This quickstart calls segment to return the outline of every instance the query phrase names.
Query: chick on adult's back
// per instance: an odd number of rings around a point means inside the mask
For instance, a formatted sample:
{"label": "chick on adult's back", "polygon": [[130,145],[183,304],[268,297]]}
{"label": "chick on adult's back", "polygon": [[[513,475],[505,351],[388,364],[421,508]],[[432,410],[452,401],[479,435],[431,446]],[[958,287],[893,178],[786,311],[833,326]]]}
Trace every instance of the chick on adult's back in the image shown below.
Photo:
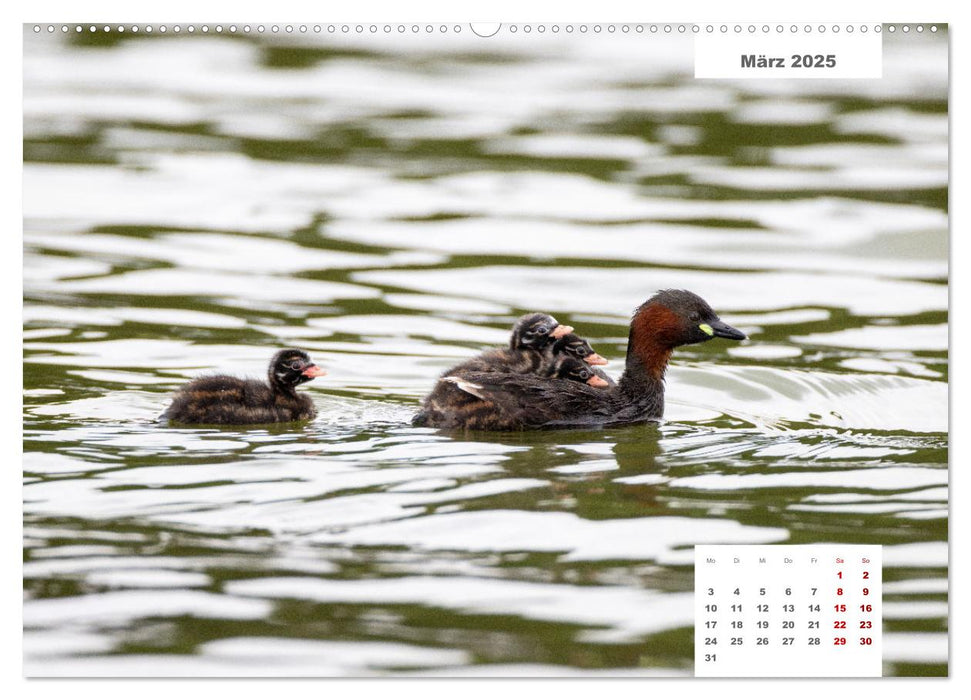
{"label": "chick on adult's back", "polygon": [[678,346],[704,342],[716,337],[741,341],[746,335],[722,321],[700,296],[684,290],[663,290],[654,295],[636,310],[631,322],[625,370],[616,386],[597,388],[582,382],[572,382],[528,374],[476,372],[464,372],[461,383],[452,382],[453,386],[465,392],[470,399],[458,410],[444,410],[425,423],[428,427],[494,430],[513,430],[581,426],[589,427],[624,424],[661,419],[664,409],[664,375],[673,350]]}
{"label": "chick on adult's back", "polygon": [[447,370],[423,402],[422,409],[413,417],[412,424],[418,426],[444,427],[444,423],[465,420],[462,416],[467,408],[478,400],[457,388],[455,384],[447,380],[453,377],[461,377],[468,373],[489,373],[522,375],[538,372],[552,359],[551,347],[556,340],[572,332],[573,327],[561,325],[552,315],[541,313],[531,313],[520,317],[514,325],[508,346],[490,349]]}

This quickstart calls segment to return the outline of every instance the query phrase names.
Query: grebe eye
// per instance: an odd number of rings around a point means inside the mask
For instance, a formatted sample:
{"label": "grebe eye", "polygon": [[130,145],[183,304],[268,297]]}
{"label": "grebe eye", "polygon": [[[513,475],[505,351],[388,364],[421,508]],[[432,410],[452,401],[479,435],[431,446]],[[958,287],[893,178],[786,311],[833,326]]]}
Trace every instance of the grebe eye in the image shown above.
{"label": "grebe eye", "polygon": [[549,334],[549,329],[544,325],[542,325],[535,328],[534,331],[535,334],[544,335]]}
{"label": "grebe eye", "polygon": [[293,370],[297,370],[301,369],[302,365],[302,362],[298,360],[294,360],[296,361],[293,361],[288,364],[289,368]]}
{"label": "grebe eye", "polygon": [[575,353],[580,357],[585,357],[589,352],[585,347],[581,346],[577,346],[575,349]]}

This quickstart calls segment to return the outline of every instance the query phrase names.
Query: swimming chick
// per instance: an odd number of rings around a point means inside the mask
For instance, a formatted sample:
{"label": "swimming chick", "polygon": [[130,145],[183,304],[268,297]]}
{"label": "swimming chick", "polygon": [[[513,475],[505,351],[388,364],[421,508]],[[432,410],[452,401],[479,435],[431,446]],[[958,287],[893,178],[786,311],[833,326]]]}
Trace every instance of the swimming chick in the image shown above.
{"label": "swimming chick", "polygon": [[[584,383],[555,381],[550,378],[527,374],[466,372],[461,376],[464,385],[452,384],[477,400],[463,406],[461,411],[443,410],[432,415],[424,424],[430,427],[493,430],[517,430],[567,427],[619,425],[661,419],[664,409],[664,375],[673,350],[683,345],[705,342],[717,337],[733,340],[745,339],[745,334],[722,321],[701,297],[686,290],[663,290],[654,295],[636,310],[631,321],[625,370],[617,385],[605,389],[595,388]],[[467,391],[474,385],[474,393]]]}
{"label": "swimming chick", "polygon": [[267,382],[221,375],[204,377],[189,382],[176,391],[172,403],[160,417],[173,423],[224,425],[264,424],[308,420],[316,416],[316,411],[309,395],[296,393],[296,387],[317,377],[325,375],[325,371],[312,362],[308,354],[300,349],[285,349],[276,353],[270,362]]}

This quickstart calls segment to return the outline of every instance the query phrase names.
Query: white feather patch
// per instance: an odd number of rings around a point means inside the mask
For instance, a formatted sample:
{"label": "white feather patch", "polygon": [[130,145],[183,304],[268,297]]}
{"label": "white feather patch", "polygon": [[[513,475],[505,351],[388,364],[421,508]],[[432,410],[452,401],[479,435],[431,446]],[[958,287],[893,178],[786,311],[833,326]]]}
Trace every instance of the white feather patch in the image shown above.
{"label": "white feather patch", "polygon": [[450,376],[442,378],[442,381],[447,381],[456,385],[457,387],[466,392],[481,399],[486,399],[487,397],[481,393],[483,387],[472,382],[463,379],[459,377]]}

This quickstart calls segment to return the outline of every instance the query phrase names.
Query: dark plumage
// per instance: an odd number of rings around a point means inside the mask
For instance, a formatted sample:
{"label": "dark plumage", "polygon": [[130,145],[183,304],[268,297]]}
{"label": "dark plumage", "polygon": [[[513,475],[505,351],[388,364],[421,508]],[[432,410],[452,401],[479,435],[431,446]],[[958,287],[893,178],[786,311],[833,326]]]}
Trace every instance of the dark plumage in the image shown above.
{"label": "dark plumage", "polygon": [[[461,375],[444,377],[439,382],[451,385],[474,399],[463,405],[461,413],[465,428],[478,428],[494,430],[518,430],[521,422],[515,411],[503,411],[501,415],[496,412],[497,406],[492,400],[492,393],[495,386],[502,386],[508,377],[515,377],[528,384],[544,385],[546,392],[565,391],[570,385],[596,387],[594,391],[601,391],[610,385],[595,373],[595,368],[570,355],[561,354],[548,376],[469,372]],[[481,378],[485,378],[482,384],[475,383]]]}
{"label": "dark plumage", "polygon": [[[514,324],[508,347],[494,348],[451,368],[441,375],[441,379],[463,375],[470,372],[484,373],[530,374],[538,372],[552,360],[551,345],[558,339],[572,332],[573,327],[560,325],[552,315],[542,313],[531,313],[523,316]],[[424,401],[422,409],[412,420],[413,425],[427,425],[427,421],[438,422],[446,414],[462,410],[465,405],[476,402],[474,398],[458,389],[453,383],[439,381]]]}
{"label": "dark plumage", "polygon": [[316,411],[310,397],[296,392],[296,386],[327,373],[317,366],[303,350],[285,349],[276,353],[270,363],[267,382],[220,375],[200,378],[187,383],[176,391],[172,403],[160,418],[173,423],[227,425],[262,424],[308,420],[316,416]]}
{"label": "dark plumage", "polygon": [[556,340],[572,332],[573,327],[560,325],[552,315],[541,313],[531,313],[523,316],[514,324],[508,347],[490,349],[471,359],[452,368],[441,376],[449,376],[469,371],[527,373],[539,371],[552,357],[552,346]]}
{"label": "dark plumage", "polygon": [[557,360],[549,376],[556,379],[561,379],[583,383],[596,388],[604,388],[610,384],[596,373],[596,368],[569,354],[563,354]]}
{"label": "dark plumage", "polygon": [[509,349],[514,351],[531,350],[540,351],[547,347],[553,341],[573,331],[573,327],[561,325],[553,316],[543,313],[532,313],[521,316],[514,325],[510,339]]}
{"label": "dark plumage", "polygon": [[594,374],[604,380],[607,384],[612,386],[616,383],[599,366],[608,364],[607,360],[595,352],[587,340],[574,333],[569,333],[556,340],[551,347],[551,356],[538,373],[544,376],[552,376],[556,368],[556,362],[558,358],[565,356],[573,357],[587,363]]}
{"label": "dark plumage", "polygon": [[[461,384],[452,384],[475,399],[458,411],[440,413],[427,423],[430,427],[499,430],[615,425],[661,419],[664,408],[664,374],[673,349],[682,345],[704,342],[714,337],[736,340],[745,339],[744,334],[721,321],[708,304],[696,294],[682,290],[665,290],[657,293],[635,311],[631,322],[625,370],[617,385],[606,389],[598,389],[580,382],[565,382],[539,376],[505,373],[466,372],[461,377]],[[474,394],[467,390],[474,386]]]}

